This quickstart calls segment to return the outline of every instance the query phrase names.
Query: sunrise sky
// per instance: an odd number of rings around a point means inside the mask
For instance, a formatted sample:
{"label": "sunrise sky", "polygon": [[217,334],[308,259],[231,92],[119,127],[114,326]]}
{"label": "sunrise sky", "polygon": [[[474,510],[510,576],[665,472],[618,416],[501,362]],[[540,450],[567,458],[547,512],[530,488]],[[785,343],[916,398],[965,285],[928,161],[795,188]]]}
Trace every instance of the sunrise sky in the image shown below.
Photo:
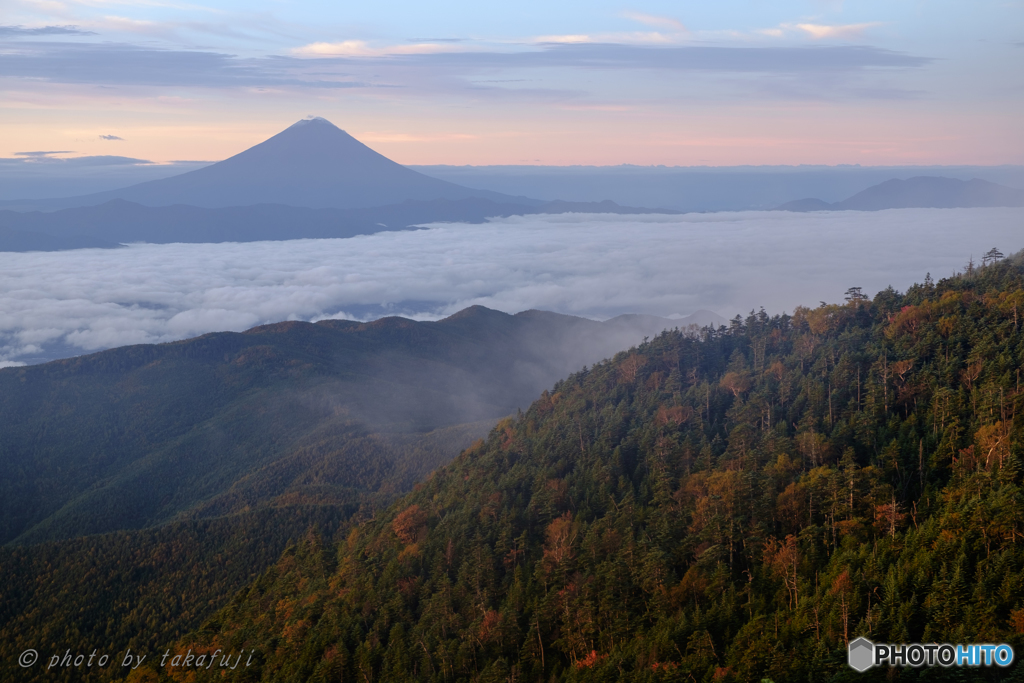
{"label": "sunrise sky", "polygon": [[919,0],[669,2],[665,1],[371,2],[92,0],[5,0],[0,5],[0,157],[116,155],[156,161],[222,159],[261,141],[307,115],[321,115],[394,160],[408,164],[650,164],[683,165],[792,164],[1024,164],[1024,2],[1017,0],[959,2]]}

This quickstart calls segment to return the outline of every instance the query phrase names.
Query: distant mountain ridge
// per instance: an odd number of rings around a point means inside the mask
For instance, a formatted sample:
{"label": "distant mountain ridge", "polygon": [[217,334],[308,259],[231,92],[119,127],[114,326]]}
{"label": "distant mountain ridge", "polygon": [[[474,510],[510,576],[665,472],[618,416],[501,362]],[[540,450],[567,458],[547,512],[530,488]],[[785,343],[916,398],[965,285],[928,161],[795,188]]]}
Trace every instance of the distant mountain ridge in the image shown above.
{"label": "distant mountain ridge", "polygon": [[299,121],[271,138],[227,159],[193,171],[116,190],[38,203],[60,208],[96,205],[119,199],[149,206],[166,206],[181,204],[207,208],[272,204],[314,208],[360,208],[393,204],[414,200],[485,198],[501,202],[514,201],[525,204],[542,202],[484,190],[474,190],[416,172],[384,157],[323,118],[313,118]]}
{"label": "distant mountain ridge", "polygon": [[775,209],[796,212],[842,210],[872,211],[901,208],[956,208],[1017,207],[1024,206],[1024,190],[1006,187],[976,178],[968,181],[951,178],[928,176],[921,176],[904,180],[892,179],[866,189],[843,201],[832,203],[813,198],[802,199],[785,203]]}
{"label": "distant mountain ridge", "polygon": [[454,440],[448,449],[429,447],[430,459],[408,458],[426,447],[422,441],[427,432],[471,425],[513,413],[566,374],[671,328],[725,321],[706,311],[681,321],[645,316],[600,322],[541,310],[511,315],[475,305],[438,322],[419,322],[393,316],[368,323],[343,320],[280,323],[256,327],[244,333],[214,333],[179,342],[130,346],[34,366],[0,369],[0,509],[0,543],[26,543],[163,524],[181,516],[217,516],[289,501],[350,505],[364,501],[394,476],[408,486],[469,443]]}
{"label": "distant mountain ridge", "polygon": [[849,165],[823,166],[667,166],[483,166],[411,165],[413,169],[434,177],[466,186],[541,199],[570,198],[579,201],[610,199],[624,205],[646,207],[662,207],[685,212],[770,210],[797,197],[814,197],[829,203],[842,201],[867,188],[893,178],[907,179],[919,176],[941,176],[967,180],[978,178],[1009,187],[1024,187],[1024,166],[871,166]]}

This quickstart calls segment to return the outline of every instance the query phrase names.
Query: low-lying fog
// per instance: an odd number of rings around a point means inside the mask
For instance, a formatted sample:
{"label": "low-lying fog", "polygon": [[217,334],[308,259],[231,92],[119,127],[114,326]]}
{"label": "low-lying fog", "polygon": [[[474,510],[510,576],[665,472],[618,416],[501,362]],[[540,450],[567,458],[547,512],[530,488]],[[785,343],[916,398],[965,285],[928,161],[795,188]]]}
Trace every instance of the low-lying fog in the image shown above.
{"label": "low-lying fog", "polygon": [[936,280],[949,275],[994,246],[1008,254],[1024,247],[1024,209],[928,209],[825,213],[753,212],[646,216],[574,215],[514,217],[482,225],[444,224],[409,232],[392,232],[335,240],[208,244],[132,245],[124,249],[0,254],[0,366],[34,362],[126,344],[169,341],[218,330],[242,330],[261,323],[289,319],[315,320],[327,317],[366,319],[395,314],[422,319],[440,318],[475,303],[509,312],[537,308],[601,319],[624,313],[647,313],[671,317],[707,308],[728,318],[762,306],[770,313],[790,311],[796,306],[841,301],[846,288],[859,285],[869,295],[891,284],[901,291],[930,272]]}

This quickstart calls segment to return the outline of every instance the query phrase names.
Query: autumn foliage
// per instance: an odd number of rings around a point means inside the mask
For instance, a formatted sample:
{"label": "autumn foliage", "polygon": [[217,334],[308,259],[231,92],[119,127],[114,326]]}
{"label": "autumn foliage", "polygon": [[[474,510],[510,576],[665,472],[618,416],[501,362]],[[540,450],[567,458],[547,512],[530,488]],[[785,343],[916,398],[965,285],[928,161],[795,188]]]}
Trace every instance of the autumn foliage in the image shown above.
{"label": "autumn foliage", "polygon": [[[1015,307],[1024,288],[1024,266],[1009,258],[961,276],[797,312],[791,317],[755,313],[717,330],[670,332],[567,378],[522,415],[500,423],[487,440],[439,471],[418,490],[362,525],[347,544],[283,561],[188,641],[254,647],[265,653],[251,680],[432,681],[793,681],[928,680],[917,669],[858,675],[846,666],[846,643],[860,635],[877,642],[1007,643],[1024,653],[1024,389],[1021,385],[1024,340]],[[991,669],[962,680],[1009,680],[1016,672]],[[301,652],[283,636],[302,634]]]}
{"label": "autumn foliage", "polygon": [[425,530],[427,515],[417,504],[412,504],[394,517],[392,524],[392,528],[395,534],[402,543],[408,545],[416,542],[419,537]]}

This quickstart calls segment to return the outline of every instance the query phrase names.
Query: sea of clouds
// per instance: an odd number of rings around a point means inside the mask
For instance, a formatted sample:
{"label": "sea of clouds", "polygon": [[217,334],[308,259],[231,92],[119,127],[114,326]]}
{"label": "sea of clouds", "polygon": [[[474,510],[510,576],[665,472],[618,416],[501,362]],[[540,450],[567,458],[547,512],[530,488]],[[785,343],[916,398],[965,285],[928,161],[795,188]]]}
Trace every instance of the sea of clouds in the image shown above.
{"label": "sea of clouds", "polygon": [[890,285],[902,290],[930,273],[936,280],[949,275],[994,246],[1008,254],[1024,247],[1024,209],[910,209],[875,212],[748,212],[674,215],[566,215],[514,217],[480,225],[444,224],[413,231],[387,232],[347,239],[215,244],[134,244],[122,249],[0,254],[0,368],[129,344],[171,341],[213,331],[240,330],[271,321],[334,318],[368,319],[393,314],[420,319],[438,319],[476,303],[511,313],[536,308],[601,319],[624,313],[647,313],[671,317],[707,308],[727,318],[763,306],[770,314],[791,311],[796,306],[841,301],[846,288],[859,285],[869,295]]}

